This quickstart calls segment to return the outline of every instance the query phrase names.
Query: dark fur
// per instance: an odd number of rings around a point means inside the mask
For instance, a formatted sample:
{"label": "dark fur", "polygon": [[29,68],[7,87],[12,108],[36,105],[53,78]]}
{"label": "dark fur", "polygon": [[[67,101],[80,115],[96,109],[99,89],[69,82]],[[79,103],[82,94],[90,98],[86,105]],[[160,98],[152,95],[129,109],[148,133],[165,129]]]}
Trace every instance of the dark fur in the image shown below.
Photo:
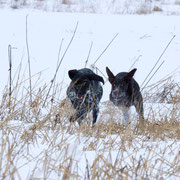
{"label": "dark fur", "polygon": [[117,106],[122,107],[125,121],[127,122],[129,118],[128,111],[131,106],[135,106],[136,110],[139,115],[139,118],[142,123],[144,119],[143,106],[143,100],[138,83],[137,83],[133,77],[137,69],[133,69],[132,71],[128,72],[124,72],[118,73],[115,77],[114,75],[107,66],[106,68],[106,70],[108,77],[108,79],[112,86],[111,92],[110,95],[110,101],[112,101],[115,106]]}
{"label": "dark fur", "polygon": [[70,79],[72,80],[67,90],[67,95],[69,99],[70,99],[74,109],[76,110],[76,113],[70,118],[70,122],[73,121],[77,120],[79,124],[80,125],[82,121],[86,116],[88,112],[93,111],[93,126],[95,122],[96,122],[99,110],[99,103],[101,99],[103,94],[103,90],[101,85],[100,83],[101,81],[104,85],[104,81],[102,77],[97,75],[92,71],[90,69],[85,68],[78,70],[75,69],[68,72]]}

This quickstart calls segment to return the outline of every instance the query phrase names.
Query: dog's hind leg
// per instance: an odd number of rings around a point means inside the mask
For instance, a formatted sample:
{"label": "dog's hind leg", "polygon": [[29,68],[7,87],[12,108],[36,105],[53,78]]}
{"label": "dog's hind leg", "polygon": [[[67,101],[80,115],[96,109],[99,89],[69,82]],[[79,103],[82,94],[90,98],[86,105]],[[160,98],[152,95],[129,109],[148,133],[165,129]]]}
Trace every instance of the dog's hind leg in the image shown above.
{"label": "dog's hind leg", "polygon": [[139,100],[135,103],[135,107],[137,112],[139,116],[139,120],[141,124],[142,123],[143,125],[144,121],[144,114],[143,101],[142,96],[143,95],[139,96]]}
{"label": "dog's hind leg", "polygon": [[97,106],[96,105],[93,109],[93,126],[96,122],[99,111],[99,107]]}

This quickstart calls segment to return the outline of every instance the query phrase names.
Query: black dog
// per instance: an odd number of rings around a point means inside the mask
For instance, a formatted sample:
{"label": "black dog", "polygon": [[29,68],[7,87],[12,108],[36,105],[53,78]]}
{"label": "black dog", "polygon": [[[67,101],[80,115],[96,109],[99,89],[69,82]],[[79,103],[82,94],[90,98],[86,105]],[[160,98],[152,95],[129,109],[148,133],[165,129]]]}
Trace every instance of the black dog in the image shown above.
{"label": "black dog", "polygon": [[93,111],[93,126],[95,122],[96,122],[99,111],[99,106],[100,98],[101,100],[103,94],[103,90],[101,85],[100,83],[101,81],[104,85],[104,81],[102,77],[97,75],[92,71],[90,69],[85,68],[78,70],[75,69],[68,72],[70,79],[72,80],[67,90],[67,95],[69,99],[70,99],[73,106],[76,111],[76,113],[70,118],[70,122],[73,121],[77,120],[79,124],[80,125],[82,121],[86,116],[88,112]]}
{"label": "black dog", "polygon": [[110,95],[110,101],[112,101],[115,106],[118,106],[122,108],[124,116],[124,119],[126,123],[129,119],[129,116],[128,111],[130,107],[134,105],[139,116],[140,122],[143,123],[144,121],[143,104],[143,100],[138,83],[137,83],[133,77],[137,69],[134,69],[129,72],[124,72],[118,73],[115,77],[114,75],[107,66],[106,68],[106,70],[108,77],[108,79],[112,86],[112,89]]}

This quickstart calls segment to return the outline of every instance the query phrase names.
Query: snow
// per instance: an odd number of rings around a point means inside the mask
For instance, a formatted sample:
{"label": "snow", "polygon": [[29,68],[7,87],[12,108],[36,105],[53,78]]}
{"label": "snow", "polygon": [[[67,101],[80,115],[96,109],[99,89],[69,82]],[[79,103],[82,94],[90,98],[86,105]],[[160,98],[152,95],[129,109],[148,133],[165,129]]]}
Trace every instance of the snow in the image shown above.
{"label": "snow", "polygon": [[[67,75],[67,70],[76,68],[79,69],[84,67],[88,54],[91,43],[93,44],[88,63],[88,68],[92,65],[115,35],[118,33],[117,37],[107,50],[97,62],[95,65],[106,77],[105,68],[107,66],[116,74],[122,71],[128,71],[136,59],[137,61],[134,66],[138,69],[135,75],[135,79],[141,84],[156,62],[173,36],[176,36],[161,59],[158,65],[163,61],[165,61],[163,65],[153,78],[150,83],[156,82],[164,77],[179,67],[180,47],[180,31],[179,16],[173,16],[151,15],[147,16],[125,15],[120,16],[116,15],[103,15],[81,14],[53,13],[47,13],[35,12],[29,13],[25,11],[19,12],[0,11],[0,21],[2,21],[0,38],[1,42],[0,46],[1,72],[5,75],[0,79],[1,91],[7,83],[8,71],[8,56],[7,49],[9,44],[13,47],[12,52],[12,70],[14,75],[21,61],[22,67],[25,77],[28,78],[28,68],[26,46],[26,15],[28,15],[28,38],[32,75],[41,72],[41,83],[45,83],[49,84],[53,77],[57,66],[59,48],[63,38],[62,50],[60,56],[61,58],[72,36],[77,22],[79,23],[76,35],[60,67],[57,78],[58,83],[64,81],[63,89],[61,93],[61,97],[65,97],[65,90],[70,81]],[[110,90],[110,84],[107,82],[104,87],[104,92],[103,101],[108,100],[108,94]],[[33,79],[33,84],[38,79],[37,75]],[[179,79],[179,71],[176,78]]]}
{"label": "snow", "polygon": [[0,8],[5,9],[3,8],[18,10],[18,9],[39,10],[57,12],[82,13],[96,13],[105,14],[103,13],[112,14],[152,14],[179,15],[180,9],[180,1],[178,0],[135,0],[137,1],[131,0],[93,0],[94,1],[88,0],[34,0],[20,0],[16,1],[12,0],[1,0],[0,7]]}
{"label": "snow", "polygon": [[[42,12],[39,11],[0,9],[0,71],[2,75],[0,79],[0,100],[2,97],[3,91],[8,81],[8,45],[12,45],[12,71],[14,79],[13,84],[14,87],[18,76],[18,67],[22,65],[20,73],[25,83],[22,85],[28,89],[28,70],[26,42],[26,17],[28,14],[28,38],[32,75],[32,83],[36,90],[45,84],[49,85],[54,75],[57,65],[59,48],[63,38],[62,48],[60,54],[61,58],[73,34],[75,27],[78,21],[78,27],[74,39],[63,60],[57,75],[56,81],[62,88],[59,92],[59,101],[66,97],[66,89],[70,81],[68,74],[68,70],[73,69],[79,69],[84,67],[88,54],[91,43],[93,44],[88,63],[89,69],[117,33],[119,34],[95,65],[101,71],[97,71],[99,75],[104,75],[106,82],[103,87],[104,91],[103,95],[99,120],[103,119],[108,122],[108,114],[104,118],[103,113],[107,108],[102,104],[109,100],[110,85],[106,78],[105,66],[108,66],[114,74],[124,71],[128,71],[136,59],[137,60],[134,66],[138,69],[135,76],[140,86],[174,35],[175,37],[160,60],[159,65],[164,61],[163,65],[150,82],[149,85],[160,80],[172,72],[176,69],[176,73],[173,73],[173,79],[178,83],[180,76],[180,29],[179,16],[174,15],[168,16],[162,14],[138,15],[86,14],[74,13]],[[27,124],[20,121],[10,121],[6,123],[9,130],[0,132],[1,155],[2,163],[1,167],[5,167],[7,159],[5,155],[8,147],[14,147],[12,157],[14,164],[18,171],[15,175],[15,179],[27,179],[38,178],[61,179],[63,174],[61,171],[66,171],[60,167],[64,164],[67,168],[72,158],[72,165],[71,169],[79,175],[79,179],[84,179],[86,173],[87,167],[92,167],[97,157],[103,156],[98,162],[102,169],[106,169],[105,163],[114,164],[118,160],[117,170],[126,167],[132,179],[136,179],[136,173],[130,168],[140,163],[140,165],[147,163],[147,166],[156,169],[151,174],[147,174],[153,179],[157,179],[152,174],[161,169],[159,177],[174,179],[179,178],[166,173],[174,169],[168,164],[178,163],[180,142],[178,139],[154,140],[152,136],[147,141],[146,136],[142,137],[137,135],[130,144],[125,143],[126,147],[123,147],[123,141],[127,139],[125,132],[120,135],[105,135],[101,138],[91,128],[92,136],[77,133],[77,129],[66,132],[67,128],[60,133],[58,127],[53,131],[48,129],[39,130],[36,135],[29,139],[27,144],[23,144],[23,135],[27,132],[31,134],[31,123]],[[145,116],[148,117],[155,115],[158,122],[162,116],[170,117],[173,110],[173,105],[152,103],[145,103]],[[2,146],[8,136],[10,140],[4,151]],[[114,119],[118,120],[121,119],[120,113],[117,109]],[[136,120],[137,116],[133,110],[130,115]],[[13,145],[14,139],[19,143]],[[10,179],[9,173],[5,179]],[[161,157],[163,157],[164,162],[161,162]],[[117,174],[113,179],[118,179]],[[58,172],[52,169],[60,169]],[[14,129],[13,133],[10,129]]]}

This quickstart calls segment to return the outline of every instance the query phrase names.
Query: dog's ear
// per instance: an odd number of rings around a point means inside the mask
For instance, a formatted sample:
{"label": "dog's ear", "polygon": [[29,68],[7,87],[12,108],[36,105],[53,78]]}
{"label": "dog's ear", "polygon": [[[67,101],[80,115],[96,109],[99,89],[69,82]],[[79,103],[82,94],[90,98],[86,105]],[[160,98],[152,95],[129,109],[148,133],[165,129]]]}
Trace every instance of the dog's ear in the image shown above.
{"label": "dog's ear", "polygon": [[106,71],[108,76],[108,79],[111,84],[114,82],[115,78],[114,74],[112,73],[108,67],[106,67]]}
{"label": "dog's ear", "polygon": [[74,76],[78,73],[78,70],[76,69],[72,69],[74,70],[70,70],[69,69],[68,74],[71,80],[75,77]]}
{"label": "dog's ear", "polygon": [[136,68],[134,69],[129,72],[128,73],[126,77],[124,77],[128,80],[132,79],[137,69]]}
{"label": "dog's ear", "polygon": [[93,80],[102,82],[104,85],[104,79],[100,76],[96,74],[92,74],[88,76],[90,80]]}

